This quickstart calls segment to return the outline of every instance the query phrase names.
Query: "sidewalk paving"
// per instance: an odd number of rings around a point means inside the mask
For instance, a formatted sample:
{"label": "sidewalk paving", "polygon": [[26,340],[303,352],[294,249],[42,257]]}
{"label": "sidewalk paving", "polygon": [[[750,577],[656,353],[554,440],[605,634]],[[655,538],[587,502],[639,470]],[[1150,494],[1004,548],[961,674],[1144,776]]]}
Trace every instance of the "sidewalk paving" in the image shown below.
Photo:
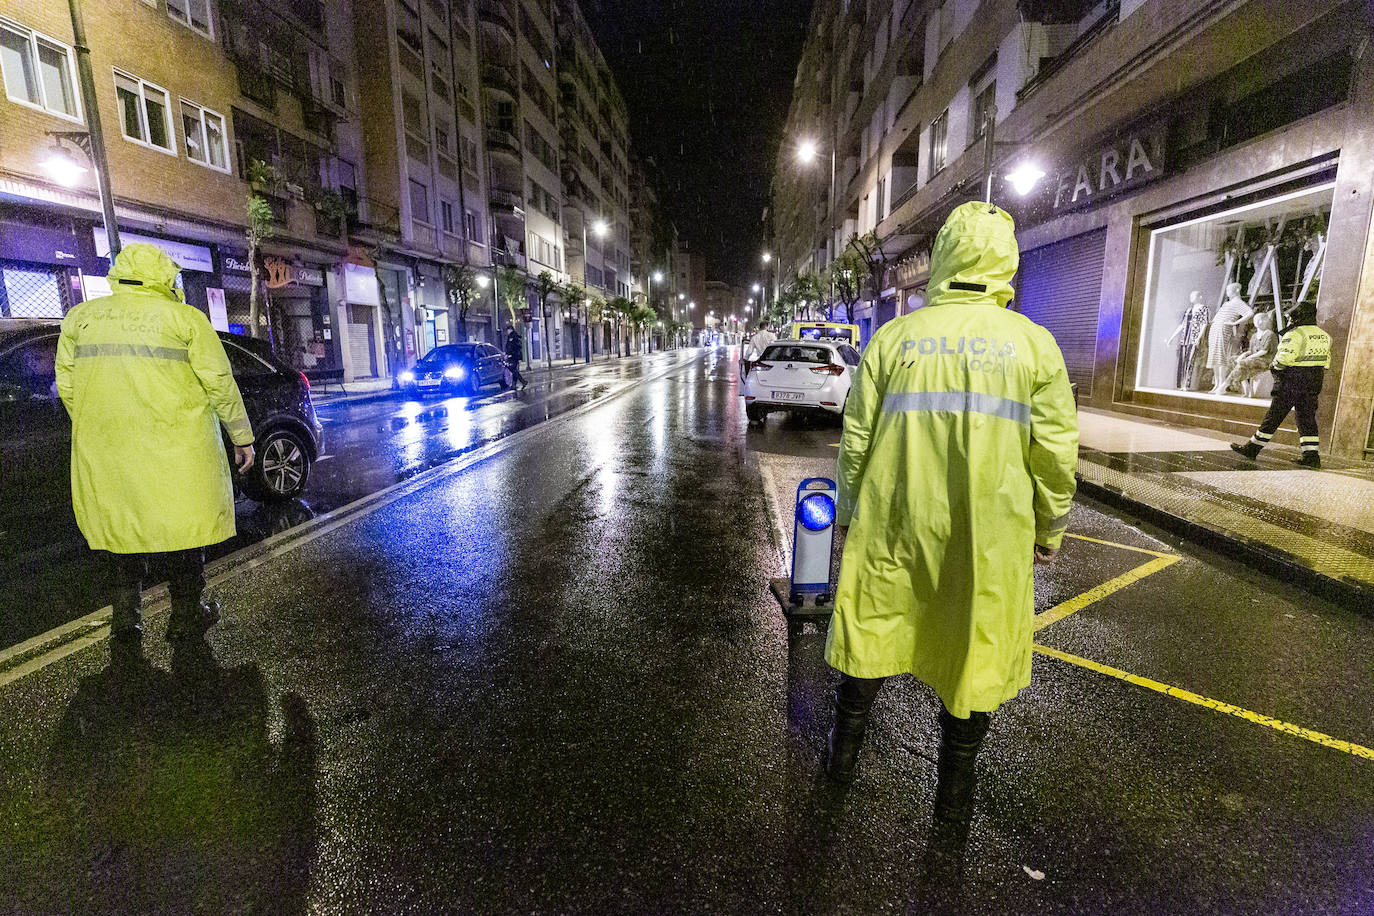
{"label": "sidewalk paving", "polygon": [[1126,508],[1155,523],[1209,543],[1272,572],[1299,580],[1322,594],[1374,614],[1374,466],[1328,459],[1320,472],[1295,466],[1298,450],[1281,445],[1269,445],[1255,462],[1229,450],[1234,437],[1213,430],[1175,426],[1116,413],[1087,408],[1080,410],[1079,488],[1086,494]]}
{"label": "sidewalk paving", "polygon": [[[385,397],[396,391],[390,377],[362,379],[344,383],[318,384],[310,390],[312,399],[316,404],[335,404],[362,401]],[[537,376],[588,364],[582,359],[563,358],[552,361],[552,369],[543,361],[534,362],[527,369],[522,362],[521,372],[526,378],[532,380]],[[594,354],[592,364],[612,364],[618,359],[630,358],[645,354],[630,354],[626,356],[616,357],[606,354]]]}

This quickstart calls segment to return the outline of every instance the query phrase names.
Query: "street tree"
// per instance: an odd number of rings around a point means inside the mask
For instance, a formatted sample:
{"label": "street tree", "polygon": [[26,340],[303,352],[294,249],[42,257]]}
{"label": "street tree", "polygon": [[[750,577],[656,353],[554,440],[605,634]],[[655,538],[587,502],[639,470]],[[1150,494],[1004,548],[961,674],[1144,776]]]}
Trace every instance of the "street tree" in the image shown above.
{"label": "street tree", "polygon": [[281,173],[271,165],[255,159],[250,161],[247,174],[250,191],[246,205],[248,256],[250,276],[250,296],[249,315],[250,335],[256,338],[262,336],[262,285],[259,266],[261,258],[260,249],[262,242],[275,234],[275,219],[270,205],[264,195],[271,195],[277,192],[282,181]]}
{"label": "street tree", "polygon": [[581,313],[586,331],[586,361],[590,363],[591,343],[591,327],[586,287],[575,281],[571,281],[561,287],[560,293],[565,302],[574,315]]}
{"label": "street tree", "polygon": [[835,297],[845,308],[847,323],[853,324],[855,320],[854,312],[856,304],[862,297],[867,281],[867,263],[859,253],[851,245],[847,245],[832,263],[828,272],[829,280],[834,289]]}
{"label": "street tree", "polygon": [[[616,345],[617,355],[628,354],[629,344],[628,340],[622,337],[622,327],[627,334],[631,319],[636,305],[624,297],[615,297],[606,304],[606,311],[611,317],[616,336]],[[621,345],[624,341],[623,351]]]}
{"label": "street tree", "polygon": [[862,264],[865,284],[871,299],[875,303],[881,299],[890,265],[880,241],[874,231],[851,238],[846,250],[852,250]]}
{"label": "street tree", "polygon": [[443,270],[443,280],[448,301],[458,315],[459,336],[462,341],[468,341],[467,317],[471,307],[482,294],[477,282],[479,272],[469,264],[445,266]]}
{"label": "street tree", "polygon": [[540,310],[543,339],[543,347],[548,367],[552,369],[552,335],[550,331],[550,326],[548,306],[549,299],[560,291],[561,286],[549,271],[542,271],[535,280],[533,284],[533,291]]}
{"label": "street tree", "polygon": [[637,348],[643,350],[647,337],[646,331],[658,321],[658,314],[650,307],[641,303],[634,303],[632,307],[631,318],[633,324],[638,332]]}

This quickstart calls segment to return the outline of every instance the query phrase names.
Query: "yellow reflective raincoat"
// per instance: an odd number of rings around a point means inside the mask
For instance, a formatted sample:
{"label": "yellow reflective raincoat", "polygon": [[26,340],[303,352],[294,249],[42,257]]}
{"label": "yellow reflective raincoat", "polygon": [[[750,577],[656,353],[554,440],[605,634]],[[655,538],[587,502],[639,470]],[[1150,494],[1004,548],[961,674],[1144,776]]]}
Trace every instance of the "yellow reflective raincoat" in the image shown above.
{"label": "yellow reflective raincoat", "polygon": [[1019,258],[1011,216],[983,202],[958,206],[939,233],[933,245],[927,307],[883,325],[868,344],[848,399],[838,462],[838,523],[850,524],[825,655],[830,665],[852,676],[870,678],[909,672],[931,686],[955,716],[994,709],[1030,683],[1033,604],[1033,546],[1059,547],[1074,493],[1078,435],[1076,412],[1062,354],[1048,331],[1006,308]]}
{"label": "yellow reflective raincoat", "polygon": [[62,321],[56,364],[57,389],[72,419],[71,467],[73,504],[78,525],[92,548],[119,553],[165,552],[214,544],[235,535],[231,474],[220,433],[221,422],[235,445],[249,445],[255,440],[223,346],[206,317],[175,294],[172,285],[180,268],[159,247],[136,243],[121,250],[108,277],[114,294],[76,305]]}

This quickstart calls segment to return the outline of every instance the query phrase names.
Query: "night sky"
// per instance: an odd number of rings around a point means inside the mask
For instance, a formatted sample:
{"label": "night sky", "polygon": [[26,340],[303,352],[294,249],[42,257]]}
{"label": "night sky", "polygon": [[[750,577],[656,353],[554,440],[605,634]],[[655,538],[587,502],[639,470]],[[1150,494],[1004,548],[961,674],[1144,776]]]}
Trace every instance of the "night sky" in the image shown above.
{"label": "night sky", "polygon": [[631,141],[640,155],[657,163],[656,191],[680,235],[708,258],[708,277],[741,284],[757,278],[763,242],[761,220],[812,3],[776,0],[583,0],[583,8],[629,106]]}

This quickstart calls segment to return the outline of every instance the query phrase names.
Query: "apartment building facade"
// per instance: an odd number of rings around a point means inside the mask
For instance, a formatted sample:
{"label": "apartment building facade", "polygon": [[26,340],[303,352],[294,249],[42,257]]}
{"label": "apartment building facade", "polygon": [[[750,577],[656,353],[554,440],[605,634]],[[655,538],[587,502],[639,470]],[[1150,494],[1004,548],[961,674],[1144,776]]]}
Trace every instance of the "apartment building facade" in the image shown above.
{"label": "apartment building facade", "polygon": [[[95,86],[123,243],[151,240],[169,250],[182,266],[187,301],[207,312],[219,328],[249,332],[249,271],[245,232],[249,174],[256,160],[275,166],[278,178],[260,191],[272,207],[274,236],[262,245],[266,304],[259,333],[271,335],[281,354],[307,373],[339,373],[352,347],[343,319],[348,248],[340,203],[358,194],[360,142],[354,123],[356,92],[348,14],[308,0],[279,5],[249,0],[142,0],[134,4],[94,0],[83,4]],[[76,302],[105,294],[108,248],[91,170],[61,185],[44,166],[55,153],[88,167],[77,136],[86,131],[67,5],[7,1],[0,4],[0,232],[0,316],[59,317]],[[374,331],[369,362],[383,356]]]}
{"label": "apartment building facade", "polygon": [[[1333,0],[1294,4],[1268,0],[1120,0],[1068,2],[850,0],[816,5],[774,182],[777,241],[785,276],[823,267],[853,234],[876,232],[888,264],[882,291],[859,306],[865,339],[880,323],[923,305],[931,239],[951,208],[984,195],[984,124],[995,123],[993,198],[1016,218],[1022,259],[1013,306],[1055,333],[1084,405],[1244,433],[1256,424],[1268,399],[1268,378],[1242,387],[1228,370],[1226,350],[1250,345],[1250,335],[1228,340],[1214,327],[1218,313],[1265,313],[1280,326],[1296,303],[1313,301],[1335,347],[1321,408],[1322,430],[1334,454],[1356,458],[1374,455],[1374,252],[1370,242],[1374,135],[1374,57],[1366,51],[1374,26],[1368,4]],[[1046,176],[1021,198],[1003,177],[1022,163],[1035,163]],[[816,143],[821,153],[809,169],[793,157],[802,140]]]}

